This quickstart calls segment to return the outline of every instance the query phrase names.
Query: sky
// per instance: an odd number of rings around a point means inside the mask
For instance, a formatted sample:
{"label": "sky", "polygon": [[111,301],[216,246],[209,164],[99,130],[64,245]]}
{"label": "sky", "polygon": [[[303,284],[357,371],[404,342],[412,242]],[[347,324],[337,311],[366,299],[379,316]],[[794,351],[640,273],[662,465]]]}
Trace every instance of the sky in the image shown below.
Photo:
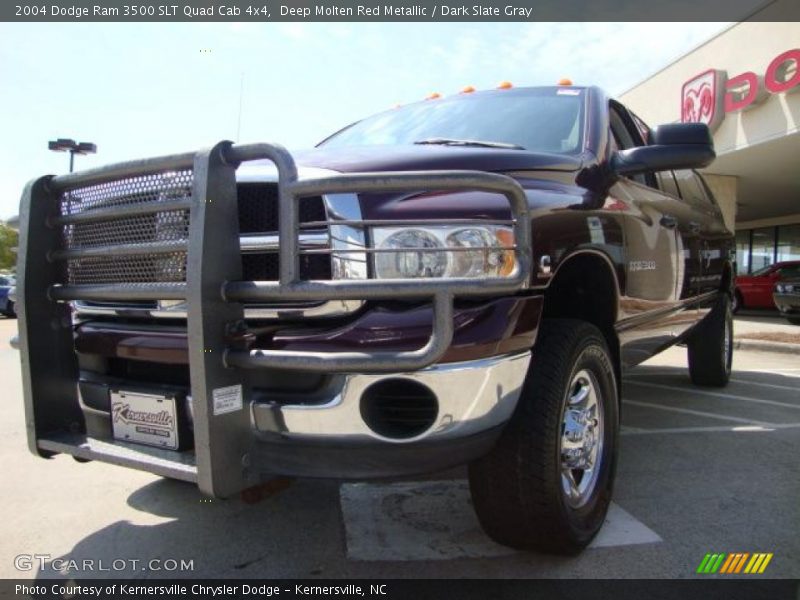
{"label": "sky", "polygon": [[616,96],[722,30],[726,23],[168,23],[160,24],[4,23],[0,25],[0,201],[0,220],[16,214],[23,185],[34,177],[68,171],[68,154],[47,151],[47,141],[61,137],[98,144],[97,155],[75,157],[77,170],[130,159],[198,149],[225,139],[243,142],[278,142],[292,149],[307,148],[351,122],[397,105],[419,100],[431,93],[454,94],[467,84],[486,90],[507,79],[517,86],[554,84],[564,76],[578,84],[597,85]]}

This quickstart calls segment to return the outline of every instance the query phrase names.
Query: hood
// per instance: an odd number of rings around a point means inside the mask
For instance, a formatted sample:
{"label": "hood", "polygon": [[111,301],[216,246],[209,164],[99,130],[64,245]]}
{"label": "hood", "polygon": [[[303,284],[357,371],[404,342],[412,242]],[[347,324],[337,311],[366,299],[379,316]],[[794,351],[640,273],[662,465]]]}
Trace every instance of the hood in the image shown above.
{"label": "hood", "polygon": [[361,172],[436,170],[458,169],[491,171],[495,172],[535,170],[576,171],[582,166],[579,158],[566,155],[530,152],[521,150],[430,145],[407,145],[403,146],[375,146],[320,148],[293,153],[298,166],[331,170],[344,173]]}
{"label": "hood", "polygon": [[[582,165],[581,159],[573,156],[503,149],[422,145],[386,146],[322,148],[292,153],[297,165],[300,179],[311,179],[343,173],[368,172],[444,170],[472,170],[498,172],[519,172],[532,171],[562,173],[561,177],[571,180]],[[509,218],[508,201],[499,194],[480,192],[464,192],[458,194],[458,204],[454,205],[451,195],[434,193],[388,193],[359,194],[362,219],[416,219],[481,216],[487,218]],[[536,179],[527,179],[524,188],[538,190],[537,196],[542,204],[566,205],[582,201],[575,194],[579,192],[573,183],[557,182],[531,174]],[[237,180],[241,182],[272,180],[278,175],[272,161],[250,161],[237,170]]]}

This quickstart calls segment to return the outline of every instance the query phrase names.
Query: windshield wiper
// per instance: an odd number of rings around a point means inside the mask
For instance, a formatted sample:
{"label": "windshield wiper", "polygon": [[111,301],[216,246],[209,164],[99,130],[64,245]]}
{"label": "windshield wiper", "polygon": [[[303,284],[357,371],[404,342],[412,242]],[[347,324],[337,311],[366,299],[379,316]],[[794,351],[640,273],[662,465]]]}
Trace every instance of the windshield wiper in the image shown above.
{"label": "windshield wiper", "polygon": [[489,141],[485,141],[465,139],[438,138],[429,138],[413,142],[415,145],[436,145],[455,146],[478,147],[519,150],[525,150],[525,147],[515,144]]}

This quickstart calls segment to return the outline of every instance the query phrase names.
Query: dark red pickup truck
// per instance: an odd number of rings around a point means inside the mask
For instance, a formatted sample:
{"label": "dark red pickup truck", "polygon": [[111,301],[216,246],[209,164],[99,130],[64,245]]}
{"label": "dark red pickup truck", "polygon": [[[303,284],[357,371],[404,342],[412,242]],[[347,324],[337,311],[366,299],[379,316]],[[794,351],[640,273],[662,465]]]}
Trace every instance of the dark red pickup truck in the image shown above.
{"label": "dark red pickup truck", "polygon": [[225,498],[274,475],[362,479],[423,473],[467,463],[474,504],[483,527],[495,540],[515,547],[574,553],[587,545],[602,525],[611,498],[619,430],[620,375],[625,370],[676,343],[687,343],[691,378],[700,385],[726,385],[732,353],[733,239],[708,188],[696,172],[716,156],[705,125],[672,123],[650,130],[634,115],[595,87],[560,86],[483,91],[415,103],[364,119],[331,136],[311,151],[292,156],[278,145],[221,143],[205,151],[142,160],[30,182],[22,198],[17,295],[29,449],[45,457],[61,452],[195,482],[204,493]]}

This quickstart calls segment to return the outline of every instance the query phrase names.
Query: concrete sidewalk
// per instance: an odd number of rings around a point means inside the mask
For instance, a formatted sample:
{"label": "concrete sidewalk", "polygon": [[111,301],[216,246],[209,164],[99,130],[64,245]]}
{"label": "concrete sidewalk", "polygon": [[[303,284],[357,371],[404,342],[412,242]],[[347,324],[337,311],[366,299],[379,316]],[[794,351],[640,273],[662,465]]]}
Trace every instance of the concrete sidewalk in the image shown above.
{"label": "concrete sidewalk", "polygon": [[[742,310],[734,317],[734,344],[737,349],[743,349],[794,354],[800,355],[800,327],[791,324],[776,311],[762,310]],[[779,342],[775,337],[785,338]]]}

